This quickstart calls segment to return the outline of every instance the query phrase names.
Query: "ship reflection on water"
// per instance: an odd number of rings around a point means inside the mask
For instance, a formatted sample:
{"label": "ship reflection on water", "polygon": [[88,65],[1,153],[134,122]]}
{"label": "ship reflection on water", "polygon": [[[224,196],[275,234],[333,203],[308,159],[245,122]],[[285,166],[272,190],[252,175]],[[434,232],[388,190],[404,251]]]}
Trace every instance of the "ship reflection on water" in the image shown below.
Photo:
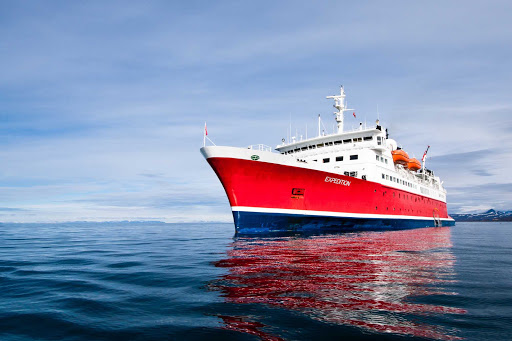
{"label": "ship reflection on water", "polygon": [[[235,240],[226,259],[217,262],[215,266],[228,268],[228,273],[210,285],[220,291],[228,303],[266,305],[290,310],[315,320],[331,324],[357,327],[367,331],[446,340],[458,339],[456,330],[439,325],[439,316],[446,314],[464,314],[465,310],[441,305],[435,299],[433,304],[425,303],[434,295],[456,295],[444,287],[455,279],[454,266],[455,258],[451,251],[450,229],[445,227],[383,232],[375,232],[265,239],[245,238]],[[270,340],[278,340],[280,336],[265,332],[269,328],[251,316],[220,316],[226,328],[246,333]],[[429,317],[437,317],[436,322],[429,323]]]}

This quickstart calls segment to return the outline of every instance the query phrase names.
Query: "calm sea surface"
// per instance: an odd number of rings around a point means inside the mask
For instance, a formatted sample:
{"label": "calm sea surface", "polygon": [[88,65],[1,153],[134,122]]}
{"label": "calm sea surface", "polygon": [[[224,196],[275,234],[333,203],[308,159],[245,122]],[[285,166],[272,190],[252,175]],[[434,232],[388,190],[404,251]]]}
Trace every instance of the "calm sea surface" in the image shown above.
{"label": "calm sea surface", "polygon": [[308,236],[235,238],[233,224],[87,223],[67,224],[0,224],[0,340],[309,340],[371,339],[512,340],[512,223],[459,223],[453,228],[430,228],[399,231],[350,233]]}

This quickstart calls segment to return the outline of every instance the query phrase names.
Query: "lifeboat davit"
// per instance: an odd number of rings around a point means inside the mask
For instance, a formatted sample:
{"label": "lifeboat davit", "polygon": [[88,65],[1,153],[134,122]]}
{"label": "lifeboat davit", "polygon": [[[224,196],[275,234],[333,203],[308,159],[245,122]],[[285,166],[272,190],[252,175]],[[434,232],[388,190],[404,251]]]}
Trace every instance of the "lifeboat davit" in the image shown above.
{"label": "lifeboat davit", "polygon": [[405,166],[409,161],[409,157],[407,153],[403,150],[399,149],[395,150],[394,149],[391,153],[393,158],[394,163],[399,164],[401,164]]}
{"label": "lifeboat davit", "polygon": [[420,169],[421,169],[421,163],[415,158],[413,158],[408,161],[407,166],[409,170],[416,171]]}

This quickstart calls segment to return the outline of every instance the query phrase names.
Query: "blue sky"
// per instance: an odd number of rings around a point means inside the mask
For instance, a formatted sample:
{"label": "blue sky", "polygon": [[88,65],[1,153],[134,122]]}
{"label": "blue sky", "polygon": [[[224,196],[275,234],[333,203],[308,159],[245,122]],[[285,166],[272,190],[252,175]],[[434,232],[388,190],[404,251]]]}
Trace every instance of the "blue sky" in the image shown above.
{"label": "blue sky", "polygon": [[65,1],[0,1],[0,221],[38,222],[43,221],[98,220],[232,221],[228,203],[220,183],[200,154],[204,121],[208,121],[209,136],[219,145],[244,146],[259,143],[276,146],[285,135],[291,118],[295,128],[304,134],[306,124],[313,135],[317,114],[322,114],[328,127],[332,126],[332,105],[324,96],[335,94],[344,83],[350,106],[355,108],[359,118],[346,123],[357,125],[360,118],[373,123],[379,107],[381,121],[389,127],[390,133],[408,152],[420,158],[426,146],[431,144],[429,165],[446,182],[450,212],[480,211],[489,208],[512,209],[512,183],[509,169],[512,164],[512,24],[509,19],[512,3],[508,1],[438,1],[422,2],[400,1],[325,1],[315,2],[281,1],[236,2],[102,1],[73,2]]}

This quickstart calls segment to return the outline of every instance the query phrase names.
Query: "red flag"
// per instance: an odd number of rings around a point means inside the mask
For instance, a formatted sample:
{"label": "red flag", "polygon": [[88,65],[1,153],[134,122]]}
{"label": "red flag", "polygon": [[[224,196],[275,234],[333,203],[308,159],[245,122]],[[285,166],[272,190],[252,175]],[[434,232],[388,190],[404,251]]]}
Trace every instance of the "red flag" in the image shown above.
{"label": "red flag", "polygon": [[356,118],[356,115],[354,111],[353,114],[354,118]]}
{"label": "red flag", "polygon": [[207,126],[205,121],[205,136],[207,136],[208,135],[207,130]]}

